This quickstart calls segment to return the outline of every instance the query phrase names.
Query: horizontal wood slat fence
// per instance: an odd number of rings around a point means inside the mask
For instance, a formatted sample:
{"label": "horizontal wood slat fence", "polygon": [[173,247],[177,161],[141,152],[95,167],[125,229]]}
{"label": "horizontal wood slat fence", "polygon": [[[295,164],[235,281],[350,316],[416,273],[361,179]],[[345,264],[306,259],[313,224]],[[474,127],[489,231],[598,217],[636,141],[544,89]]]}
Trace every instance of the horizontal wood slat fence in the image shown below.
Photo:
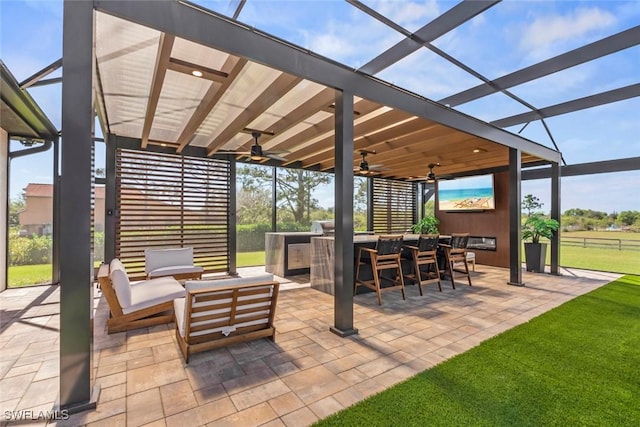
{"label": "horizontal wood slat fence", "polygon": [[396,233],[401,234],[407,232],[416,220],[415,216],[417,200],[414,183],[374,178],[372,199],[373,205],[373,230],[376,234],[387,233]]}
{"label": "horizontal wood slat fence", "polygon": [[144,277],[144,249],[193,247],[195,264],[203,267],[205,273],[228,271],[230,259],[229,247],[230,163],[225,160],[197,158],[123,149],[118,149],[116,171],[117,208],[116,243],[116,256],[122,260],[133,279]]}

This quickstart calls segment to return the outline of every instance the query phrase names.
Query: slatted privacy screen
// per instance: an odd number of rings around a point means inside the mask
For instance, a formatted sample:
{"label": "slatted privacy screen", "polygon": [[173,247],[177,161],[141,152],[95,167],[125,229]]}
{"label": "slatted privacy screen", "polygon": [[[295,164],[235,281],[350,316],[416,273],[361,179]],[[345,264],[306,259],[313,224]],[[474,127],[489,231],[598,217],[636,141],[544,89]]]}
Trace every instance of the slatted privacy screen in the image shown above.
{"label": "slatted privacy screen", "polygon": [[167,248],[194,247],[194,263],[205,268],[204,272],[229,271],[229,247],[230,167],[229,161],[204,158],[197,158],[122,149],[118,149],[117,155],[116,178],[118,219],[116,229],[116,256],[121,259],[131,277],[144,276],[144,250],[148,248]]}
{"label": "slatted privacy screen", "polygon": [[376,234],[387,233],[406,233],[415,222],[415,217],[417,198],[413,183],[407,182],[373,178],[373,192],[372,196],[373,214],[373,230]]}

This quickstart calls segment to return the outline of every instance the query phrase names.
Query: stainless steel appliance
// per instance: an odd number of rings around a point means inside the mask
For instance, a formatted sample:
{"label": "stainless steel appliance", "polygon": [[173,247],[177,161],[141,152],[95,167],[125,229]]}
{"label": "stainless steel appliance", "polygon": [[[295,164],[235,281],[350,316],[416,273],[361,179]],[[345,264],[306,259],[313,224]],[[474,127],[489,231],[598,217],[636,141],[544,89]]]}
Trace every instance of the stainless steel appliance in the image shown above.
{"label": "stainless steel appliance", "polygon": [[333,236],[335,233],[335,224],[333,220],[325,220],[321,221],[313,221],[311,225],[311,233],[320,233],[324,236]]}

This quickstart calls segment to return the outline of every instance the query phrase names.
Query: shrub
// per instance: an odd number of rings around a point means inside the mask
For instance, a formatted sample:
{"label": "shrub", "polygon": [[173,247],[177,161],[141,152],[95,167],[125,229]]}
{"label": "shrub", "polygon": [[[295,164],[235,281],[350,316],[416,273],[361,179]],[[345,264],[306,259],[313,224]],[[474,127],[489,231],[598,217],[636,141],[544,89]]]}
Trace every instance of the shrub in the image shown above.
{"label": "shrub", "polygon": [[18,228],[11,228],[9,235],[9,266],[20,265],[24,265],[43,264],[51,262],[52,246],[52,240],[51,236],[38,236],[34,234],[30,237],[20,237]]}
{"label": "shrub", "polygon": [[237,230],[237,252],[248,252],[261,251],[265,250],[265,239],[264,234],[271,231],[271,224],[261,223],[256,224],[249,224],[237,225],[236,232]]}

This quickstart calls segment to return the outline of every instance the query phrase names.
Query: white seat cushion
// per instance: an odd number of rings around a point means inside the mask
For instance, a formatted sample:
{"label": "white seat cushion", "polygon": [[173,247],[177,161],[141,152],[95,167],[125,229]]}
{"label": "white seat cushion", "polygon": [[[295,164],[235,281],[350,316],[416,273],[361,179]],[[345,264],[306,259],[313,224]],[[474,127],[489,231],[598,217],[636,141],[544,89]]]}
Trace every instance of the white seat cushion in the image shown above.
{"label": "white seat cushion", "polygon": [[176,324],[178,328],[180,336],[185,337],[185,304],[186,298],[184,297],[182,298],[178,298],[174,299],[174,311],[176,320]]}
{"label": "white seat cushion", "polygon": [[131,284],[131,305],[126,309],[123,308],[123,312],[126,314],[179,298],[185,297],[185,291],[178,281],[169,276],[144,281],[137,283]]}
{"label": "white seat cushion", "polygon": [[187,247],[183,248],[159,249],[145,249],[145,270],[146,274],[157,269],[167,267],[188,265],[193,266],[193,247]]}
{"label": "white seat cushion", "polygon": [[195,273],[202,273],[204,269],[200,266],[190,265],[178,265],[174,266],[157,268],[148,272],[148,277],[152,278],[162,276],[171,276],[180,274]]}
{"label": "white seat cushion", "polygon": [[125,269],[122,263],[119,259],[115,258],[110,262],[110,279],[120,305],[123,311],[132,305],[132,299],[130,283]]}

